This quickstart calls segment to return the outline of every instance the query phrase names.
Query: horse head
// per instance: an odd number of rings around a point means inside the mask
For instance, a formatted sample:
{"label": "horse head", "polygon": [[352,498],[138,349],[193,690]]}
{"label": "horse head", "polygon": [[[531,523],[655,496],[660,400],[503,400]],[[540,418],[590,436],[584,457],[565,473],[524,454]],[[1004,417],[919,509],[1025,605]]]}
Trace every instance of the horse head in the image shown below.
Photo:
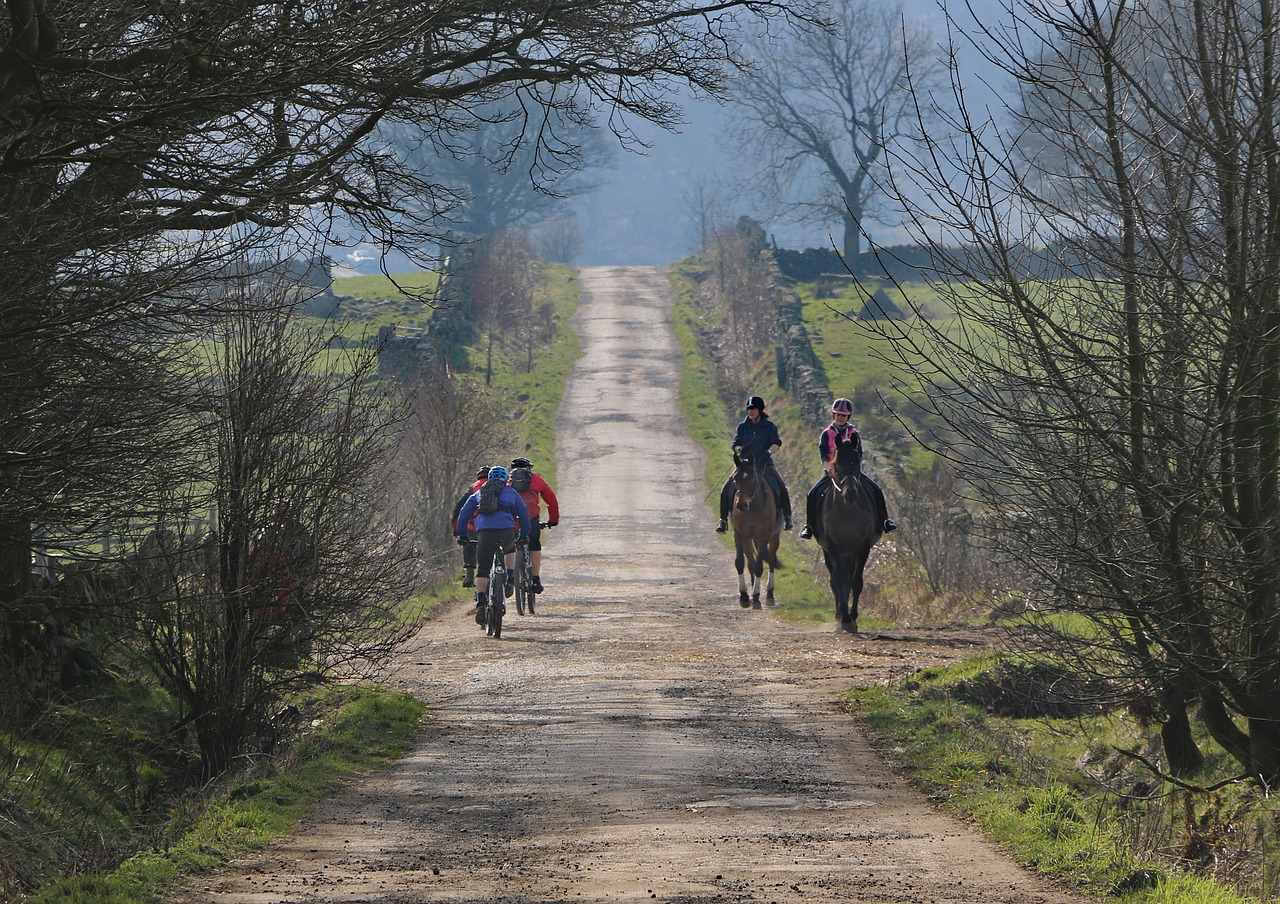
{"label": "horse head", "polygon": [[762,476],[756,466],[753,454],[748,450],[740,450],[734,449],[734,457],[735,469],[733,478],[736,489],[736,507],[742,511],[746,511],[760,491],[763,481]]}
{"label": "horse head", "polygon": [[838,492],[847,498],[851,495],[855,495],[861,490],[861,467],[863,454],[859,441],[854,437],[846,437],[837,444],[835,457],[834,482]]}

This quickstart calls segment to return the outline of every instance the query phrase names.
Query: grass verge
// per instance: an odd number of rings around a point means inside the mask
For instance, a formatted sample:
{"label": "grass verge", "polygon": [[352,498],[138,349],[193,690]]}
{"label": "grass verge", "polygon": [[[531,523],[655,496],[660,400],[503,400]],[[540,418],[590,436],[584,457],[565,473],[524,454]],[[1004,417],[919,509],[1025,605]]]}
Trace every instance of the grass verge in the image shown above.
{"label": "grass verge", "polygon": [[1176,871],[1166,859],[1136,853],[1131,816],[1124,813],[1125,801],[1089,782],[1051,746],[1061,739],[1061,729],[1045,730],[1045,722],[994,717],[978,706],[964,702],[955,689],[992,665],[995,658],[986,654],[947,669],[924,669],[899,686],[854,689],[845,698],[846,707],[876,734],[889,753],[904,762],[931,799],[974,820],[985,835],[1005,847],[1020,863],[1090,894],[1134,904],[1256,904],[1257,899],[1239,895],[1208,877]]}
{"label": "grass verge", "polygon": [[42,888],[29,898],[33,904],[146,904],[160,901],[185,877],[205,873],[287,834],[310,809],[353,777],[391,763],[402,756],[418,726],[425,707],[410,696],[377,686],[343,686],[326,689],[299,704],[311,723],[277,757],[261,758],[245,771],[223,779],[213,793],[187,803],[192,812],[174,822],[186,828],[154,849],[136,854],[111,872],[67,877]]}

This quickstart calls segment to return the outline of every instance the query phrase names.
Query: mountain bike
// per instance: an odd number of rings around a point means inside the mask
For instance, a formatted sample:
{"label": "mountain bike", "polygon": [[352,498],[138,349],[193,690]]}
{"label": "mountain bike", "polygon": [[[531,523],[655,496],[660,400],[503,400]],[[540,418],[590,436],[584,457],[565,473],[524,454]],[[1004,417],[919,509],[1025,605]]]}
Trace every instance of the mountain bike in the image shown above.
{"label": "mountain bike", "polygon": [[515,595],[517,610],[520,615],[534,615],[536,595],[532,588],[533,580],[531,555],[527,543],[517,544],[514,572],[515,584]]}
{"label": "mountain bike", "polygon": [[501,638],[502,621],[505,610],[505,588],[508,577],[505,567],[505,557],[500,544],[495,551],[487,593],[487,602],[485,610],[485,625],[487,635],[496,638]]}

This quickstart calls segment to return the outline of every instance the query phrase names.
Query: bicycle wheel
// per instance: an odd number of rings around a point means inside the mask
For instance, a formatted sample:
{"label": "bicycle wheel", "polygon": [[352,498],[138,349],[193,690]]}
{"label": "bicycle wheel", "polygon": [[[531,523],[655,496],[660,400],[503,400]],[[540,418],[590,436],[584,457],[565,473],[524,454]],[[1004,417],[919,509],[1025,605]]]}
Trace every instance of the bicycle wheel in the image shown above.
{"label": "bicycle wheel", "polygon": [[531,555],[526,552],[521,573],[521,579],[526,588],[528,615],[535,615],[535,603],[538,595],[534,592]]}
{"label": "bicycle wheel", "polygon": [[516,552],[516,558],[515,573],[516,577],[515,592],[516,605],[518,614],[522,615],[526,614],[526,604],[532,602],[532,598],[526,578],[526,572],[529,567],[529,559],[527,549],[522,546],[518,546]]}
{"label": "bicycle wheel", "polygon": [[487,608],[486,627],[488,635],[499,639],[501,635],[502,621],[505,605],[505,583],[507,576],[499,561],[493,569],[489,588],[489,603]]}

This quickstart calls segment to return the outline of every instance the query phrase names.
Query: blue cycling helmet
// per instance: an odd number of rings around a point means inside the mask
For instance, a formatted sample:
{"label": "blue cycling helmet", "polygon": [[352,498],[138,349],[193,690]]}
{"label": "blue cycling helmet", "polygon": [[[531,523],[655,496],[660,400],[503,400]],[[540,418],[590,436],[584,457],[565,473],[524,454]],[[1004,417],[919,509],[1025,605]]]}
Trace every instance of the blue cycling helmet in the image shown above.
{"label": "blue cycling helmet", "polygon": [[488,478],[491,480],[498,480],[505,483],[509,478],[509,474],[506,468],[501,466],[494,466],[489,471]]}

